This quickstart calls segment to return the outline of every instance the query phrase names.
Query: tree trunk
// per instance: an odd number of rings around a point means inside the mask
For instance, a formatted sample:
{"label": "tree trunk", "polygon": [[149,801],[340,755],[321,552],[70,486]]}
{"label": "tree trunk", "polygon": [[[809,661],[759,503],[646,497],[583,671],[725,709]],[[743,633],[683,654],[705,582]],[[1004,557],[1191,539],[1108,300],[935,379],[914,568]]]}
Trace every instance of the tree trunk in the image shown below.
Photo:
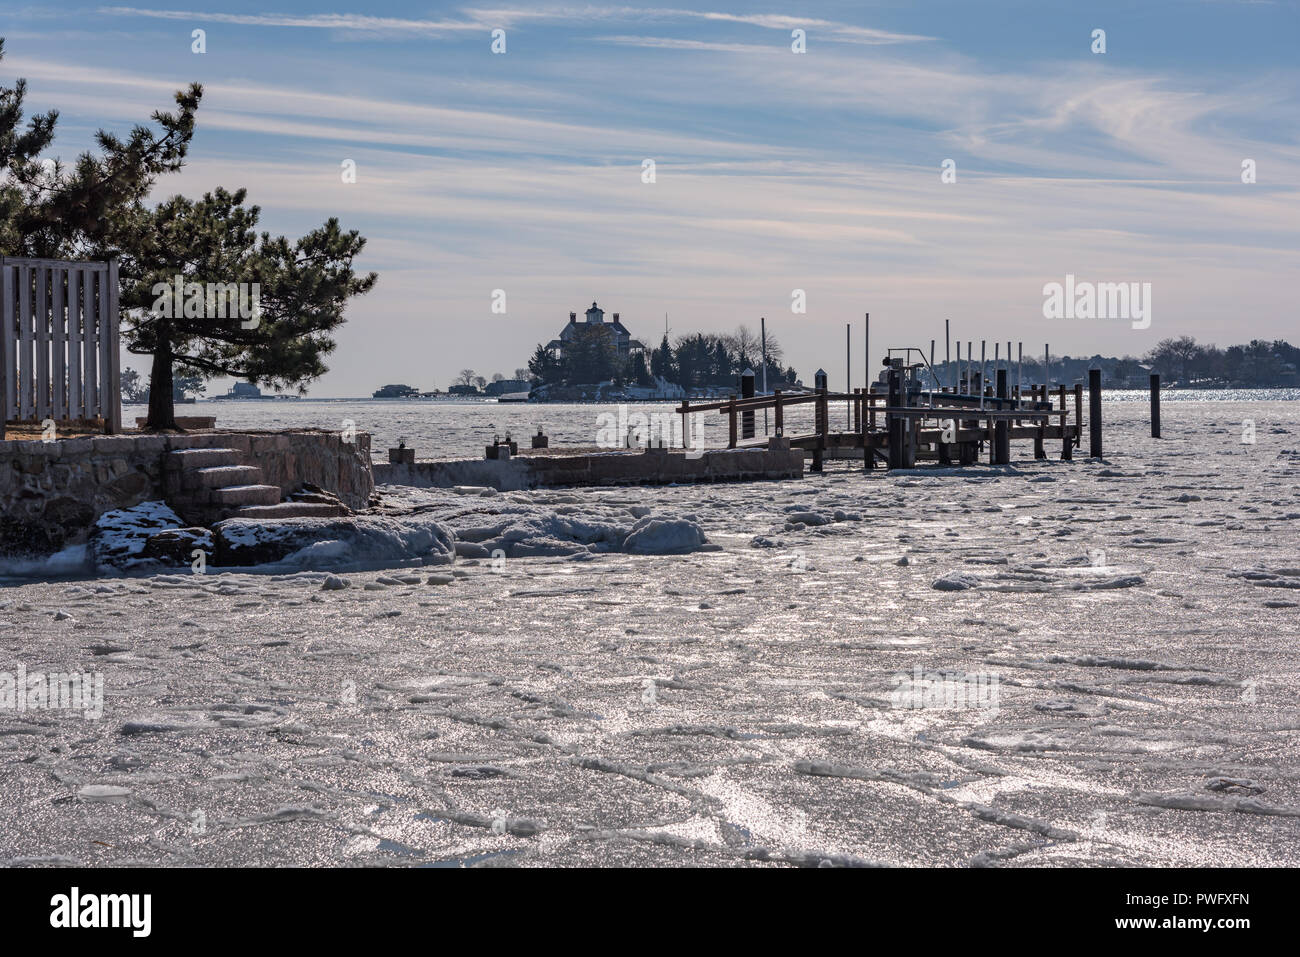
{"label": "tree trunk", "polygon": [[170,340],[170,325],[160,321],[157,336],[150,378],[149,408],[146,429],[177,429],[174,406],[172,348]]}

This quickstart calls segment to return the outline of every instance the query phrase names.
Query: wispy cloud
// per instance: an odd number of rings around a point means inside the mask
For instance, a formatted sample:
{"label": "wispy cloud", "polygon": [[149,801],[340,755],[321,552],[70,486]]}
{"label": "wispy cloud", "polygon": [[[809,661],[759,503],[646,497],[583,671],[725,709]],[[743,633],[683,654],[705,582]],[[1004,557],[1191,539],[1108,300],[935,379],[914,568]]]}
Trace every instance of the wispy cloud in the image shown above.
{"label": "wispy cloud", "polygon": [[821,37],[835,42],[874,45],[915,42],[932,39],[924,36],[897,33],[823,19],[775,14],[739,14],[670,8],[545,6],[529,8],[462,9],[462,18],[433,20],[384,17],[358,13],[302,14],[239,14],[199,11],[165,10],[123,6],[99,7],[99,12],[107,15],[221,23],[248,26],[362,31],[398,35],[429,35],[486,30],[523,23],[554,24],[651,21],[662,22],[711,21],[789,32],[797,28],[817,32]]}

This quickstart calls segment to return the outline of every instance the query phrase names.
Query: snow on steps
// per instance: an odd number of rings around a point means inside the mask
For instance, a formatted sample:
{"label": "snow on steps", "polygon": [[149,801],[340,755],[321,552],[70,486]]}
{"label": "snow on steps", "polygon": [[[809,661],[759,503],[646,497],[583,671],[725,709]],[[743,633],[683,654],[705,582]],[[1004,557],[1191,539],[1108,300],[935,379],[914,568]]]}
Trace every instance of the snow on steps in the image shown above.
{"label": "snow on steps", "polygon": [[164,486],[168,503],[189,522],[196,525],[208,525],[248,507],[271,507],[279,505],[283,496],[280,487],[262,483],[263,471],[259,466],[241,464],[241,452],[228,448],[172,450],[164,458]]}

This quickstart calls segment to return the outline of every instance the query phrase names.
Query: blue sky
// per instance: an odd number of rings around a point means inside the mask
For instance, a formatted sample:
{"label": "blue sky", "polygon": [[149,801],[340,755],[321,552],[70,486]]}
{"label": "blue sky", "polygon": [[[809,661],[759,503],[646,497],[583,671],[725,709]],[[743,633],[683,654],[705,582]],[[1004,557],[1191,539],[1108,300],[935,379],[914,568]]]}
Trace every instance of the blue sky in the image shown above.
{"label": "blue sky", "polygon": [[[1141,354],[1162,337],[1185,334],[1223,345],[1256,337],[1300,339],[1295,287],[1300,275],[1300,13],[1295,2],[1196,0],[1100,3],[1000,2],[476,6],[398,3],[265,3],[46,7],[0,2],[3,83],[27,76],[31,110],[58,108],[62,115],[54,153],[67,159],[88,145],[96,127],[123,130],[170,102],[170,91],[197,79],[207,88],[187,170],[160,182],[157,195],[245,185],[269,229],[298,236],[332,214],[370,239],[363,265],[381,273],[377,289],[354,304],[317,395],[360,395],[391,381],[446,388],[460,368],[509,373],[595,298],[644,340],[658,341],[667,312],[674,333],[729,330],[763,317],[805,380],[821,364],[842,387],[844,323],[854,323],[855,384],[861,384],[861,313],[872,312],[872,345],[928,345],[949,318],[959,339],[1024,340],[1028,352]],[[1042,287],[1069,274],[1096,282],[1151,282],[1152,324],[1142,331],[1121,320],[1045,320]],[[489,311],[494,289],[506,290],[507,314]],[[792,290],[806,291],[807,313],[791,313]],[[791,30],[805,30],[807,53],[791,52]],[[206,30],[207,53],[192,53],[192,30]],[[505,30],[506,53],[491,53],[491,30]],[[1255,160],[1258,182],[1241,182],[1242,160]],[[340,163],[355,160],[357,182],[342,182]],[[1106,30],[1106,53],[1092,53],[1094,29]],[[956,163],[956,183],[940,181],[943,160]],[[644,159],[656,161],[655,183],[641,182]]]}

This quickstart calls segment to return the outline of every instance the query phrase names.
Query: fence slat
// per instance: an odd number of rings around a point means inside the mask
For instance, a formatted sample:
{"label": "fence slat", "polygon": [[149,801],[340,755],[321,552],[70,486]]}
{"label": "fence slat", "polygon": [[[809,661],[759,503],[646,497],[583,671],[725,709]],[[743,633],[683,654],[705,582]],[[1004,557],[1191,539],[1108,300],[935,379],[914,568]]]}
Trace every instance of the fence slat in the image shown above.
{"label": "fence slat", "polygon": [[68,419],[67,402],[66,359],[67,329],[65,310],[65,284],[66,269],[55,268],[51,270],[50,280],[52,309],[51,337],[52,345],[51,389],[52,395],[52,417],[57,420]]}
{"label": "fence slat", "polygon": [[68,418],[73,419],[83,418],[82,381],[82,332],[82,326],[79,289],[79,270],[71,267],[67,273],[68,287],[67,293],[69,340],[68,349],[69,377],[69,403]]}
{"label": "fence slat", "polygon": [[49,271],[45,266],[35,267],[35,296],[33,314],[35,357],[35,416],[39,423],[50,417],[50,367],[51,363],[50,318],[47,277]]}
{"label": "fence slat", "polygon": [[99,273],[98,303],[99,395],[98,403],[99,413],[104,419],[106,432],[112,433],[112,394],[114,386],[112,379],[112,355],[116,350],[117,345],[115,337],[111,333],[110,315],[112,298],[107,273]]}
{"label": "fence slat", "polygon": [[15,333],[13,298],[14,288],[12,277],[13,268],[0,256],[0,333],[0,439],[5,438],[5,423],[10,417],[14,408],[14,377],[10,371],[15,352]]}
{"label": "fence slat", "polygon": [[107,396],[105,401],[107,428],[109,434],[121,433],[122,421],[120,377],[119,282],[119,268],[117,260],[112,260],[109,264],[107,275],[108,322],[105,328],[109,354],[107,381]]}
{"label": "fence slat", "polygon": [[83,343],[82,393],[83,405],[82,418],[89,420],[97,414],[97,384],[96,367],[97,345],[95,324],[94,281],[95,272],[83,268],[81,277],[82,283],[83,304],[82,319]]}
{"label": "fence slat", "polygon": [[34,411],[33,400],[35,391],[33,375],[32,356],[31,273],[30,267],[20,266],[19,271],[18,291],[19,295],[19,406],[20,419],[31,420]]}

